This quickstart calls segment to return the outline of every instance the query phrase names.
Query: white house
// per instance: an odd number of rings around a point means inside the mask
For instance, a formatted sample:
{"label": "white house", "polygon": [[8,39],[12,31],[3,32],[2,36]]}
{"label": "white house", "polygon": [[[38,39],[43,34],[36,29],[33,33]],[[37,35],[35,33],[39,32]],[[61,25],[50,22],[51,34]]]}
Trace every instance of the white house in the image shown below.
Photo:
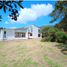
{"label": "white house", "polygon": [[37,38],[41,38],[40,28],[34,25],[31,25],[31,26],[20,28],[14,29],[10,29],[0,28],[0,40],[7,40],[20,39],[28,39]]}

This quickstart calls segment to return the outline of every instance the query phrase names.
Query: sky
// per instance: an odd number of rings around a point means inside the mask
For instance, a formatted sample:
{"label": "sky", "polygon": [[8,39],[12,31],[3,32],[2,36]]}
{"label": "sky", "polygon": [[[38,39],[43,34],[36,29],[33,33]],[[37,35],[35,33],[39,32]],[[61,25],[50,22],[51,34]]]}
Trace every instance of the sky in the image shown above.
{"label": "sky", "polygon": [[3,18],[1,22],[0,23],[0,27],[9,28],[20,28],[25,26],[34,25],[41,27],[42,26],[51,25],[55,25],[55,24],[59,22],[57,21],[53,22],[55,23],[50,23],[50,22],[52,18],[52,17],[49,16],[49,14],[53,11],[55,6],[54,6],[56,2],[56,0],[53,1],[53,0],[48,1],[50,0],[46,1],[48,0],[33,0],[35,1],[31,0],[30,1],[28,0],[24,0],[22,4],[24,8],[25,9],[20,9],[22,8],[18,9],[19,11],[19,16],[17,21],[15,21],[9,18],[8,15],[8,11],[6,14],[2,11],[4,10],[0,10],[0,14],[2,14]]}

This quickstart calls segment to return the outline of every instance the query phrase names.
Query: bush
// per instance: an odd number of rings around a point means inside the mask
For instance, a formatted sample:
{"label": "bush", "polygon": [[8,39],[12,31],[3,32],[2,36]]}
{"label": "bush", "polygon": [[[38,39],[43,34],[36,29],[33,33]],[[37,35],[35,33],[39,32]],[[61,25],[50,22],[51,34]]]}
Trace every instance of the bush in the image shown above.
{"label": "bush", "polygon": [[[67,34],[65,32],[61,31],[58,28],[52,27],[51,28],[46,28],[46,31],[45,31],[45,29],[42,30],[43,33],[43,37],[41,41],[61,42],[60,43],[67,43]],[[47,29],[49,29],[47,30]],[[47,32],[46,32],[47,31]]]}
{"label": "bush", "polygon": [[56,33],[58,31],[60,31],[58,30],[60,29],[53,27],[48,29],[48,33]]}
{"label": "bush", "polygon": [[51,27],[48,31],[49,36],[48,34],[49,38],[50,36],[50,41],[53,42],[57,41],[56,40],[56,34],[55,34],[58,30],[59,32],[59,29],[54,27],[52,29]]}
{"label": "bush", "polygon": [[47,40],[45,37],[40,40],[43,42],[47,41]]}
{"label": "bush", "polygon": [[45,37],[41,39],[42,42],[51,41],[49,36],[47,37]]}
{"label": "bush", "polygon": [[49,36],[48,35],[48,29],[52,27],[50,26],[44,26],[41,28],[42,38]]}
{"label": "bush", "polygon": [[67,34],[61,31],[57,31],[59,32],[56,32],[56,38],[57,42],[66,43],[67,39]]}

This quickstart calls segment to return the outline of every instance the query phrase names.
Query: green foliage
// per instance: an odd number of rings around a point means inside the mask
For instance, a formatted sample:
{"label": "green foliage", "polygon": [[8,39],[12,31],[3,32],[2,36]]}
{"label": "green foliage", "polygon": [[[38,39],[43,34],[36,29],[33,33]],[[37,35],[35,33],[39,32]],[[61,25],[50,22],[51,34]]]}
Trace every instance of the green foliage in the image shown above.
{"label": "green foliage", "polygon": [[57,33],[55,32],[59,31],[59,29],[54,27],[50,28],[49,27],[48,33]]}
{"label": "green foliage", "polygon": [[[19,1],[11,0],[9,1],[5,0],[1,1],[3,0],[1,0],[0,3],[0,10],[4,9],[3,10],[5,14],[7,11],[8,10],[10,12],[9,17],[14,20],[17,21],[17,18],[19,15],[17,7],[20,6],[18,7],[23,8],[22,4],[23,0],[17,0]],[[1,20],[3,18],[0,18],[0,19]],[[2,16],[2,14],[0,15],[1,16]]]}
{"label": "green foliage", "polygon": [[67,34],[61,31],[57,31],[59,32],[56,32],[56,36],[57,42],[66,43],[67,39]]}
{"label": "green foliage", "polygon": [[44,27],[41,29],[43,38],[41,41],[50,41],[54,42],[56,37],[55,34],[58,30],[58,28],[47,26],[45,27]]}
{"label": "green foliage", "polygon": [[55,9],[53,11],[50,15],[52,18],[51,22],[50,20],[51,23],[57,20],[60,20],[58,24],[54,25],[57,27],[64,30],[65,31],[67,31],[67,27],[66,29],[67,25],[67,1],[62,0],[64,1],[60,1],[58,0],[55,5]]}
{"label": "green foliage", "polygon": [[48,30],[49,38],[51,42],[55,42],[56,40],[56,34],[55,34],[58,30],[59,32],[59,29],[54,27],[53,27]]}
{"label": "green foliage", "polygon": [[41,29],[42,37],[47,37],[48,35],[48,29],[52,27],[50,26],[43,26]]}
{"label": "green foliage", "polygon": [[[61,31],[57,28],[53,27],[49,28],[48,30],[46,29],[47,32],[44,31],[45,30],[42,30],[43,35],[43,37],[41,41],[46,41],[57,42],[66,43],[67,41],[67,34],[65,32]],[[46,36],[45,34],[45,33],[46,33]],[[44,26],[44,28],[45,28],[45,27]],[[43,32],[46,32],[44,33]]]}
{"label": "green foliage", "polygon": [[67,31],[67,16],[63,18],[64,19],[59,22],[61,23],[58,23],[54,26],[65,31]]}
{"label": "green foliage", "polygon": [[47,37],[43,37],[41,40],[42,42],[51,41],[51,39],[48,35]]}
{"label": "green foliage", "polygon": [[57,1],[55,5],[55,10],[54,8],[53,12],[49,15],[54,18],[52,20],[51,22],[53,22],[57,20],[58,19],[62,19],[63,16],[64,18],[67,14],[67,1],[63,1],[65,0],[61,1]]}

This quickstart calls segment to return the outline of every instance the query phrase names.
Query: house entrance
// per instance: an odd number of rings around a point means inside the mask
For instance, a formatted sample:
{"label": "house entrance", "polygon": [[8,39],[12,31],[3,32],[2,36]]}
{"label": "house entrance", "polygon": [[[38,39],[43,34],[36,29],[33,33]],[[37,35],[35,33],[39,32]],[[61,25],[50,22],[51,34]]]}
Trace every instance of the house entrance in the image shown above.
{"label": "house entrance", "polygon": [[3,37],[6,38],[6,31],[4,31],[4,33]]}

